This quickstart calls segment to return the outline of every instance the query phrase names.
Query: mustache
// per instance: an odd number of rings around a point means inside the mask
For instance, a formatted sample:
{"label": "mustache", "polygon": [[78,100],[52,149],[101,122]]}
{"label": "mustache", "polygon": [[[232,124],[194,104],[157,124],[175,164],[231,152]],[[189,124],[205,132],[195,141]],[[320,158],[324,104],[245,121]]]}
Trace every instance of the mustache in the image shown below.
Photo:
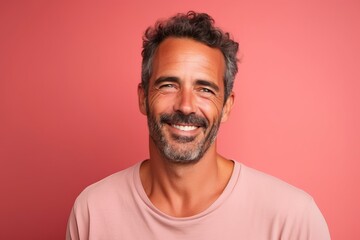
{"label": "mustache", "polygon": [[172,114],[167,114],[165,113],[160,116],[160,123],[164,124],[189,124],[201,127],[207,128],[209,125],[209,123],[206,118],[199,116],[195,115],[194,113],[187,115],[184,114],[180,112],[176,112]]}

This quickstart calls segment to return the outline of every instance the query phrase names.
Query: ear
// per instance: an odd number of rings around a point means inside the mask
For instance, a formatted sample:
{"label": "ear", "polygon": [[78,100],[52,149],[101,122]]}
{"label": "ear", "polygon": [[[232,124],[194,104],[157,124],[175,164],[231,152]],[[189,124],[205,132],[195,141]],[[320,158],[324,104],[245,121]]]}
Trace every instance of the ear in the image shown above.
{"label": "ear", "polygon": [[141,83],[139,83],[138,86],[138,99],[139,109],[142,114],[147,115],[147,113],[146,108],[147,110],[146,98],[145,89],[143,88]]}
{"label": "ear", "polygon": [[221,122],[223,122],[227,121],[228,118],[232,109],[234,102],[235,95],[234,92],[231,92],[226,101],[225,106],[224,104],[222,115]]}

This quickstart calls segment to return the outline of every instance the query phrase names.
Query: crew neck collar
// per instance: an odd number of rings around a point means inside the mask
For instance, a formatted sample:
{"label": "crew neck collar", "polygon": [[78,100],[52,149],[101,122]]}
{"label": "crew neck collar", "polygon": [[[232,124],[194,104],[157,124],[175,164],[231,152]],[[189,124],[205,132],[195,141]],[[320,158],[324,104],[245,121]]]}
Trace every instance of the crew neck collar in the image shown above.
{"label": "crew neck collar", "polygon": [[134,166],[134,184],[138,194],[141,199],[144,206],[151,214],[159,218],[164,218],[171,221],[189,221],[199,219],[211,213],[221,206],[224,201],[226,200],[233,190],[238,180],[240,174],[241,166],[237,161],[233,161],[234,163],[233,170],[230,178],[225,188],[221,194],[208,208],[201,212],[192,216],[186,217],[174,217],[170,215],[164,213],[154,206],[148,197],[142,185],[140,177],[140,165],[147,160],[143,161]]}

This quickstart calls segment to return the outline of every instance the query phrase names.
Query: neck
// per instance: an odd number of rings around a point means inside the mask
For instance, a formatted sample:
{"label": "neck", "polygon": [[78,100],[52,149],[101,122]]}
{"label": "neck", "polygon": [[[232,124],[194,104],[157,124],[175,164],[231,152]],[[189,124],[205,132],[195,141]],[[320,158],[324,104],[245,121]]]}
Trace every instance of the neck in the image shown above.
{"label": "neck", "polygon": [[216,142],[212,145],[198,162],[187,164],[181,164],[173,163],[163,157],[150,139],[150,160],[144,163],[141,168],[140,173],[141,179],[144,189],[152,203],[161,211],[169,215],[179,217],[185,217],[194,215],[203,211],[211,205],[220,195],[226,186],[230,178],[234,164],[216,153]]}

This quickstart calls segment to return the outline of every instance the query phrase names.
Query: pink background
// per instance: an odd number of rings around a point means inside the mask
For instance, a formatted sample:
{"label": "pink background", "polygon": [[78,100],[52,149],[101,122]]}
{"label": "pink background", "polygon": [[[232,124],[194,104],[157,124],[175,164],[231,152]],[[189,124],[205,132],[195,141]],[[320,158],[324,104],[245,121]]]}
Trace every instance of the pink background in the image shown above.
{"label": "pink background", "polygon": [[219,149],[224,155],[281,178],[313,195],[328,222],[333,239],[360,239],[360,194],[359,190],[360,146],[360,82],[360,2],[356,0],[300,1],[269,0],[173,1],[44,1],[0,1],[0,8],[0,204],[0,239],[63,239],[68,215],[75,198],[84,187],[112,173],[148,157],[146,118],[137,111],[136,87],[140,80],[141,36],[146,27],[158,19],[191,9],[210,13],[220,26],[231,32],[241,45],[242,62],[235,87],[236,101],[230,120],[221,127],[219,139]]}

